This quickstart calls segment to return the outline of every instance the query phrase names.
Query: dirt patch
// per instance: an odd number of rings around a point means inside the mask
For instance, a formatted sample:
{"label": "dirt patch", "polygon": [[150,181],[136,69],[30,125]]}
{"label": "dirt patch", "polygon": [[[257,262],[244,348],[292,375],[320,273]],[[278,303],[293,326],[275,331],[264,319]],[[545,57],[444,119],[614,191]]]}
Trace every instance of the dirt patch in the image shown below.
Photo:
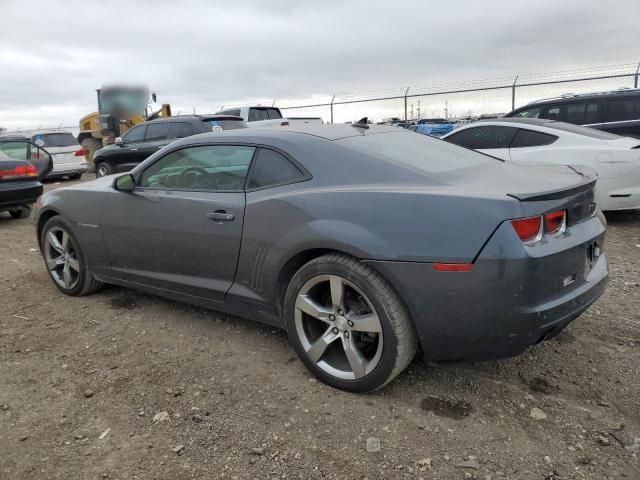
{"label": "dirt patch", "polygon": [[421,409],[428,412],[432,412],[436,415],[456,419],[461,419],[467,416],[473,412],[471,404],[463,400],[447,399],[435,396],[429,396],[421,401]]}

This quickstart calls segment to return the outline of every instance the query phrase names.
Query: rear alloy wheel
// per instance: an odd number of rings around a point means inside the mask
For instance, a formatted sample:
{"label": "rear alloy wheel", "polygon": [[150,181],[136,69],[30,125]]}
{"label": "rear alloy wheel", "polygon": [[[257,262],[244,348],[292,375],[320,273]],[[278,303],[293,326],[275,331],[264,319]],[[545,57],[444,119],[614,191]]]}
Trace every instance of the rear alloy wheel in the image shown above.
{"label": "rear alloy wheel", "polygon": [[30,215],[32,210],[31,206],[23,206],[9,211],[10,214],[13,219],[21,219],[28,218]]}
{"label": "rear alloy wheel", "polygon": [[104,162],[100,162],[96,167],[96,177],[99,178],[110,175],[113,173],[111,166],[108,163]]}
{"label": "rear alloy wheel", "polygon": [[332,254],[314,260],[305,265],[293,278],[286,294],[286,322],[290,338],[300,357],[313,374],[325,383],[341,389],[356,392],[367,392],[381,387],[390,381],[406,367],[413,357],[417,348],[417,340],[406,309],[385,280],[369,266],[344,255]]}
{"label": "rear alloy wheel", "polygon": [[67,222],[59,217],[52,217],[45,225],[42,232],[41,240],[42,254],[50,276],[56,285],[63,293],[74,296],[82,296],[96,291],[103,284],[96,280],[88,269],[81,249]]}

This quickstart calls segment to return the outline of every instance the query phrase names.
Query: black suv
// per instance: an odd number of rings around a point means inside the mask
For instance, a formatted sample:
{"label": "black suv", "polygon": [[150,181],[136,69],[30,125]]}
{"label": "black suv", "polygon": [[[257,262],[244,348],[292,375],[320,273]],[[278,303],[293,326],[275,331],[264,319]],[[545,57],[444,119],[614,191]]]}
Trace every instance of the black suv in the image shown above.
{"label": "black suv", "polygon": [[241,128],[245,128],[246,124],[241,117],[226,115],[201,116],[197,115],[185,115],[183,116],[168,117],[142,123],[133,127],[121,138],[117,138],[115,144],[107,146],[97,151],[94,157],[96,177],[102,177],[114,173],[125,172],[130,170],[160,149],[177,139],[208,132]]}
{"label": "black suv", "polygon": [[530,103],[507,114],[506,117],[525,118],[540,118],[556,120],[595,128],[619,135],[640,138],[640,89],[622,89],[614,91],[586,94],[566,95],[562,97],[542,100]]}

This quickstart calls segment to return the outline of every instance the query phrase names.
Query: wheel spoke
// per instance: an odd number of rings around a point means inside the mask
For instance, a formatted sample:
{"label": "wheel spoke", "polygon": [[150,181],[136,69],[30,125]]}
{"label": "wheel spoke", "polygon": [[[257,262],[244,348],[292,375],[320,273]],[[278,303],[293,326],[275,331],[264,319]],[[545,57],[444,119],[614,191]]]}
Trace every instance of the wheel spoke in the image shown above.
{"label": "wheel spoke", "polygon": [[361,332],[380,333],[382,332],[381,324],[378,316],[374,313],[367,313],[369,314],[357,315],[349,315],[348,318],[350,320],[354,323],[352,330]]}
{"label": "wheel spoke", "polygon": [[57,256],[59,257],[46,259],[46,263],[48,268],[53,271],[54,270],[61,265],[64,265],[65,261],[63,256]]}
{"label": "wheel spoke", "polygon": [[75,258],[69,257],[68,260],[68,264],[70,268],[74,271],[78,273],[80,272],[79,260]]}
{"label": "wheel spoke", "polygon": [[328,316],[332,313],[332,309],[324,307],[316,303],[310,296],[306,295],[299,295],[296,301],[296,308],[309,315],[315,318],[324,322],[328,322]]}
{"label": "wheel spoke", "polygon": [[330,284],[331,300],[333,305],[335,309],[343,309],[344,284],[342,278],[331,274],[330,279]]}
{"label": "wheel spoke", "polygon": [[61,245],[64,251],[64,252],[68,253],[70,245],[69,244],[69,235],[65,232],[63,230],[62,234],[62,238]]}
{"label": "wheel spoke", "polygon": [[65,264],[64,268],[63,269],[63,277],[64,287],[66,288],[70,288],[72,284],[71,274],[70,269],[68,264]]}
{"label": "wheel spoke", "polygon": [[342,338],[342,342],[345,353],[349,364],[356,378],[360,378],[366,375],[366,361],[365,359],[357,348],[354,342],[354,337],[350,336],[349,338]]}
{"label": "wheel spoke", "polygon": [[334,333],[331,327],[326,330],[324,334],[320,337],[307,349],[307,353],[313,362],[318,362],[326,350],[329,345],[337,338],[338,338],[338,334]]}
{"label": "wheel spoke", "polygon": [[54,232],[50,231],[49,231],[47,235],[49,242],[49,243],[53,249],[62,254],[64,253],[64,249]]}

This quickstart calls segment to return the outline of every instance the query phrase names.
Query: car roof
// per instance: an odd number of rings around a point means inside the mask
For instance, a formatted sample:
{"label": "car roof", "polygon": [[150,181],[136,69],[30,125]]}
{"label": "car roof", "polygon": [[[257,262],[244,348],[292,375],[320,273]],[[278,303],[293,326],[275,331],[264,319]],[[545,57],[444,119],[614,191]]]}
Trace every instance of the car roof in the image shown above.
{"label": "car roof", "polygon": [[626,89],[613,90],[609,91],[593,92],[581,94],[569,94],[558,97],[547,98],[533,101],[524,106],[513,111],[521,110],[528,107],[539,105],[544,105],[552,103],[569,103],[604,98],[625,98],[629,96],[640,96],[640,89],[632,88],[624,88]]}
{"label": "car roof", "polygon": [[232,120],[243,121],[242,117],[230,115],[220,114],[213,114],[211,115],[179,115],[168,117],[164,117],[144,122],[142,123],[146,124],[157,123],[161,123],[174,121],[193,121],[198,120],[202,121],[219,120]]}
{"label": "car roof", "polygon": [[[354,124],[349,125],[343,124],[303,124],[292,126],[262,127],[254,127],[243,129],[225,130],[227,131],[212,133],[205,133],[185,138],[193,140],[207,141],[211,139],[217,139],[221,137],[244,137],[285,138],[293,134],[306,135],[317,137],[331,141],[349,137],[366,135],[389,132],[405,131],[405,129],[386,125],[367,125],[368,128],[359,127]],[[185,139],[180,142],[189,143]]]}

